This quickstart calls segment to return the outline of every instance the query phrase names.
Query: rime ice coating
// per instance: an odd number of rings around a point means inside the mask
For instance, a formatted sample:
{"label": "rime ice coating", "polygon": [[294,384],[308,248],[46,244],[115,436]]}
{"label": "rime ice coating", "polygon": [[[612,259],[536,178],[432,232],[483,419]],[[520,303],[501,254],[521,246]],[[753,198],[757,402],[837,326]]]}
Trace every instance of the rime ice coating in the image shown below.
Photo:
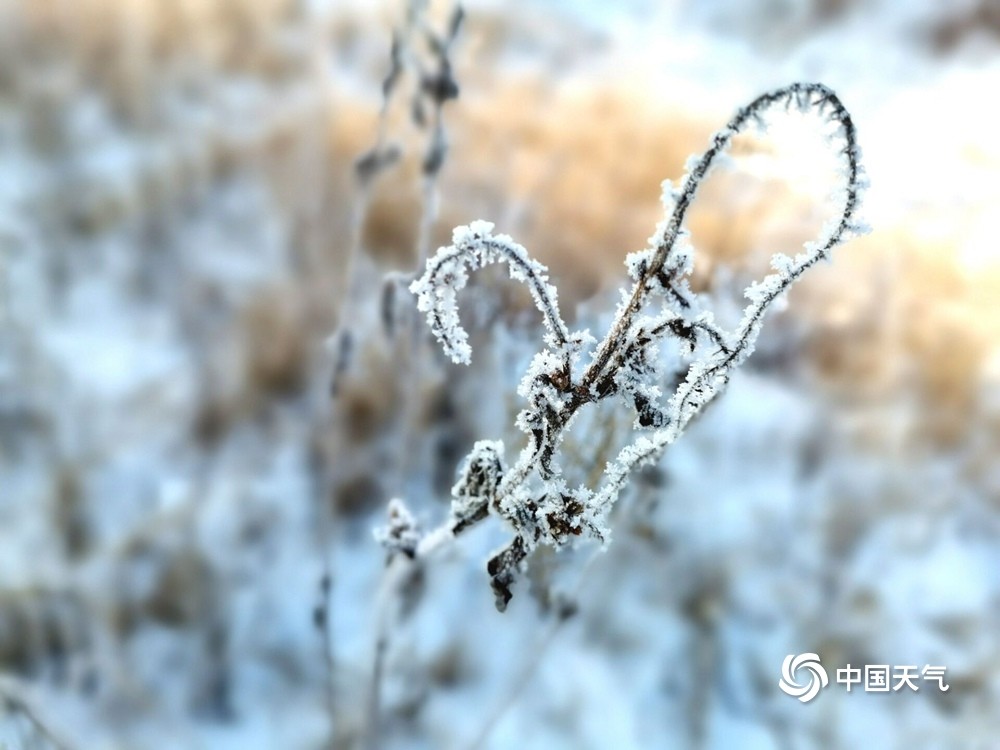
{"label": "rime ice coating", "polygon": [[475,221],[469,225],[457,227],[453,232],[452,245],[440,248],[435,256],[427,260],[425,275],[411,284],[410,290],[417,298],[418,309],[427,314],[428,324],[447,355],[457,364],[470,364],[471,356],[467,333],[460,324],[457,303],[457,292],[466,286],[470,272],[495,263],[506,262],[509,267],[510,277],[528,285],[535,304],[542,313],[547,330],[547,343],[567,344],[568,331],[559,313],[556,288],[548,283],[547,268],[530,257],[524,247],[516,243],[507,235],[492,235],[494,224],[484,221]]}
{"label": "rime ice coating", "polygon": [[[713,138],[706,153],[688,159],[686,175],[676,186],[665,180],[662,195],[666,218],[657,225],[646,249],[627,256],[625,264],[634,285],[623,293],[610,330],[593,349],[586,369],[576,372],[581,352],[594,342],[587,331],[570,333],[559,313],[556,289],[548,281],[547,270],[507,235],[493,235],[493,224],[481,220],[454,230],[452,243],[427,261],[425,273],[409,287],[445,353],[456,363],[470,363],[469,339],[458,318],[457,293],[466,286],[470,272],[494,263],[507,262],[512,278],[527,285],[545,323],[544,347],[534,357],[517,391],[527,402],[516,424],[529,437],[515,464],[507,469],[501,441],[478,441],[466,460],[454,489],[450,522],[413,545],[413,528],[399,504],[390,506],[390,547],[423,555],[493,512],[507,522],[515,537],[487,563],[498,608],[503,610],[511,596],[510,587],[535,545],[560,546],[586,534],[605,542],[609,534],[603,520],[633,472],[642,465],[655,462],[700,411],[723,391],[734,369],[752,353],[766,312],[802,274],[839,244],[866,231],[856,215],[865,181],[853,121],[837,96],[822,84],[798,83],[762,95],[739,111]],[[803,110],[816,109],[834,127],[830,137],[842,162],[844,186],[833,198],[841,205],[837,219],[825,225],[818,240],[807,243],[798,255],[776,254],[770,262],[774,272],[744,290],[748,303],[735,331],[722,330],[688,284],[695,254],[683,220],[703,180],[724,154],[734,136],[749,127],[765,127],[764,112],[778,104]],[[566,431],[582,407],[616,395],[636,411],[635,429],[643,432],[607,465],[598,487],[568,487],[556,460]],[[663,384],[668,381],[657,346],[667,336],[679,341],[687,362],[674,392],[664,401]],[[657,313],[645,313],[649,301],[660,301]]]}
{"label": "rime ice coating", "polygon": [[411,558],[415,556],[422,537],[417,522],[403,501],[397,498],[389,500],[388,511],[388,525],[376,530],[375,537],[378,542],[391,551],[401,553]]}

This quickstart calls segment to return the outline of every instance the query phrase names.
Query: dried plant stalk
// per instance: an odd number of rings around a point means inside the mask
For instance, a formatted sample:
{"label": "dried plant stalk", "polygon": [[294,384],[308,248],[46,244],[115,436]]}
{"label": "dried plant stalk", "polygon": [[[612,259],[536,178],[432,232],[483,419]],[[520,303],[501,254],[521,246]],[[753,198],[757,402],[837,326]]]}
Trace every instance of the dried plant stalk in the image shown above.
{"label": "dried plant stalk", "polygon": [[[626,264],[634,286],[625,293],[606,336],[597,344],[588,331],[570,332],[560,315],[556,290],[548,281],[547,270],[508,236],[493,234],[493,224],[481,221],[455,229],[452,243],[427,261],[425,273],[409,287],[446,354],[457,363],[469,364],[472,352],[458,316],[457,297],[470,272],[494,263],[507,263],[512,278],[527,285],[545,323],[544,346],[531,363],[517,391],[527,402],[516,423],[529,439],[513,466],[506,468],[502,441],[478,441],[461,469],[448,522],[414,542],[414,534],[398,528],[401,504],[393,501],[394,532],[381,535],[388,548],[418,558],[493,513],[506,521],[514,533],[513,541],[487,562],[498,609],[503,610],[511,598],[510,588],[531,549],[542,543],[559,548],[586,533],[604,542],[609,537],[604,519],[635,469],[658,460],[703,408],[721,394],[734,370],[752,353],[765,313],[804,272],[845,241],[866,231],[856,217],[865,181],[853,121],[834,91],[819,83],[796,83],[764,94],[742,108],[713,137],[705,153],[689,160],[686,175],[676,187],[666,180],[662,194],[667,217],[658,226],[647,249],[627,256]],[[771,258],[773,272],[744,291],[749,302],[735,331],[723,330],[689,284],[694,252],[683,224],[687,212],[708,172],[736,135],[753,126],[764,127],[763,113],[779,104],[822,114],[842,164],[844,186],[837,194],[838,216],[794,258],[780,253]],[[568,486],[556,460],[567,429],[582,408],[615,395],[636,410],[635,430],[640,433],[606,468],[597,486]],[[657,357],[659,343],[668,337],[680,341],[687,367],[669,379]],[[664,399],[662,383],[679,382],[674,392]],[[585,368],[579,362],[587,350],[591,354]],[[654,312],[646,312],[653,302],[660,303]],[[393,539],[407,541],[396,550]]]}

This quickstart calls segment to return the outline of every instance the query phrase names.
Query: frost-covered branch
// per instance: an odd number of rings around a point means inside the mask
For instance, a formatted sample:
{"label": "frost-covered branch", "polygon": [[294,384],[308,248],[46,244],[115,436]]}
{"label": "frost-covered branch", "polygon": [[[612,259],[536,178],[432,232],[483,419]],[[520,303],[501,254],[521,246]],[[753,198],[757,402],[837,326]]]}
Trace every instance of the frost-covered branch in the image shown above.
{"label": "frost-covered branch", "polygon": [[[608,468],[608,481],[595,500],[602,505],[611,505],[635,468],[658,459],[666,447],[680,435],[694,416],[725,388],[732,371],[752,353],[766,311],[808,268],[827,256],[834,247],[868,230],[856,218],[862,192],[866,185],[853,121],[838,97],[822,84],[796,83],[760,97],[739,111],[721,132],[713,138],[713,146],[695,164],[682,183],[671,219],[654,235],[655,255],[639,279],[632,299],[642,296],[643,280],[656,273],[657,258],[663,257],[665,266],[679,232],[679,224],[698,186],[720,149],[750,123],[759,124],[762,111],[779,103],[796,106],[803,111],[815,108],[837,126],[832,137],[841,140],[837,154],[842,159],[845,184],[838,194],[841,205],[837,219],[824,227],[821,238],[807,243],[795,258],[780,253],[773,256],[770,263],[775,272],[751,285],[744,293],[750,304],[745,308],[742,320],[733,334],[727,334],[710,324],[706,330],[711,346],[691,363],[684,379],[670,401],[666,428],[649,437],[644,436],[625,449]],[[631,304],[620,311],[614,330],[626,327],[626,322],[634,314]],[[692,343],[692,350],[698,350],[697,343]],[[615,342],[605,342],[612,349]],[[701,175],[698,181],[691,175]]]}
{"label": "frost-covered branch", "polygon": [[[454,489],[451,520],[421,540],[413,553],[420,557],[492,513],[502,517],[515,533],[512,542],[494,556],[487,565],[499,609],[503,610],[511,596],[510,587],[533,548],[540,544],[560,547],[585,534],[603,541],[608,536],[602,521],[630,477],[639,466],[656,461],[707,404],[721,393],[734,370],[752,353],[765,313],[804,272],[844,241],[865,231],[856,218],[864,181],[853,120],[836,95],[827,87],[814,83],[797,83],[760,96],[742,109],[713,137],[707,152],[689,161],[687,173],[676,188],[667,181],[662,192],[666,215],[652,236],[647,249],[629,255],[625,263],[634,286],[623,297],[606,336],[594,346],[587,368],[577,375],[573,369],[585,348],[595,343],[587,331],[570,332],[560,316],[555,288],[548,283],[546,269],[508,236],[492,234],[493,224],[478,222],[455,229],[453,243],[428,260],[425,274],[410,286],[432,330],[453,362],[469,364],[471,351],[459,319],[457,293],[466,285],[470,272],[492,263],[507,262],[512,278],[527,284],[546,325],[545,346],[534,358],[517,391],[527,402],[516,424],[529,437],[515,464],[505,467],[502,442],[479,441],[466,461]],[[723,330],[688,283],[695,253],[683,220],[705,176],[736,135],[752,125],[764,127],[763,113],[778,104],[819,112],[833,128],[831,135],[842,163],[844,186],[837,194],[838,216],[795,257],[778,254],[771,259],[774,272],[745,290],[749,302],[735,331]],[[567,430],[582,407],[616,395],[636,410],[635,430],[647,430],[607,465],[600,487],[569,486],[555,460]],[[688,362],[686,371],[665,373],[657,345],[667,338],[679,341]],[[661,303],[654,314],[644,312],[653,299]],[[664,385],[673,393],[665,398]]]}
{"label": "frost-covered branch", "polygon": [[492,235],[493,223],[477,221],[466,227],[459,227],[454,230],[452,245],[442,249],[428,261],[424,275],[411,284],[410,291],[417,296],[418,309],[426,313],[428,323],[447,355],[456,363],[469,364],[472,358],[466,331],[462,327],[458,315],[457,293],[466,286],[470,272],[494,263],[507,262],[511,278],[527,284],[536,305],[543,315],[548,333],[555,345],[562,346],[568,343],[569,335],[558,309],[556,289],[548,281],[546,268],[530,257],[524,247],[514,242],[508,235]]}
{"label": "frost-covered branch", "polygon": [[693,258],[688,236],[682,224],[700,186],[714,164],[735,136],[751,125],[764,129],[763,112],[777,104],[793,105],[803,111],[815,109],[838,127],[841,143],[839,154],[844,160],[845,187],[843,193],[843,205],[839,220],[822,243],[809,243],[804,254],[796,258],[797,267],[788,269],[782,287],[758,309],[760,313],[806,269],[847,238],[850,233],[864,231],[854,220],[864,183],[854,124],[846,109],[831,89],[819,83],[796,83],[762,95],[738,111],[725,126],[713,136],[709,149],[700,157],[689,159],[685,176],[675,189],[668,180],[664,182],[663,202],[668,215],[650,239],[650,248],[629,257],[629,266],[636,282],[628,302],[620,308],[608,336],[602,343],[587,375],[592,378],[605,369],[621,346],[649,294],[657,290],[666,292],[680,308],[689,308],[690,290],[684,277],[690,274]]}

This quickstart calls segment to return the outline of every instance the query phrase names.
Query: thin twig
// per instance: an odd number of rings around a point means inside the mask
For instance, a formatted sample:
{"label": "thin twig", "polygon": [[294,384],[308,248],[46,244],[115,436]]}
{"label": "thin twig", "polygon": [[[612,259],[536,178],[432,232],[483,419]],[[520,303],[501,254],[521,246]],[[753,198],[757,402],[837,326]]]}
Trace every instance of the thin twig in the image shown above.
{"label": "thin twig", "polygon": [[13,685],[0,683],[0,697],[8,709],[23,716],[32,726],[38,734],[57,750],[71,750],[71,745],[56,735],[50,727],[41,718],[33,708],[20,694]]}
{"label": "thin twig", "polygon": [[[516,675],[511,681],[503,695],[490,712],[473,741],[467,746],[467,750],[481,750],[500,721],[525,691],[530,682],[538,671],[555,637],[570,617],[563,613],[557,611],[554,616],[554,620],[526,653],[526,657]],[[582,567],[573,589],[573,598],[579,594],[590,570],[602,550],[598,548],[592,552]]]}

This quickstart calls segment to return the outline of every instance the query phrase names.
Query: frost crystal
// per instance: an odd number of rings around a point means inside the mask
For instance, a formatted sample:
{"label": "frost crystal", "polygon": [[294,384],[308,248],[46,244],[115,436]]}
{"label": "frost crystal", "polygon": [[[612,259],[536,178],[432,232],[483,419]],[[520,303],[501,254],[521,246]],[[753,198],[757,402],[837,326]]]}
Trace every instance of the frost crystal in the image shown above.
{"label": "frost crystal", "polygon": [[439,249],[436,255],[428,260],[424,275],[411,284],[410,291],[417,296],[418,309],[427,314],[427,321],[446,353],[455,363],[469,364],[471,360],[471,349],[468,344],[468,337],[459,320],[457,301],[457,292],[466,286],[470,272],[494,263],[507,262],[511,278],[528,285],[534,302],[543,315],[549,338],[560,344],[567,344],[568,332],[558,310],[556,289],[547,282],[547,268],[530,257],[524,247],[516,243],[507,235],[492,235],[494,224],[484,221],[476,221],[469,225],[456,228],[453,232],[452,245]]}
{"label": "frost crystal", "polygon": [[[455,229],[452,243],[428,260],[424,275],[409,287],[446,353],[457,363],[468,363],[472,354],[459,320],[456,294],[465,287],[470,272],[492,263],[507,262],[512,278],[527,285],[546,325],[545,346],[534,356],[517,390],[526,402],[516,421],[528,439],[516,462],[507,469],[500,441],[479,441],[464,462],[454,487],[451,517],[446,532],[436,531],[424,538],[420,553],[495,512],[512,528],[513,540],[490,559],[487,566],[499,610],[505,608],[512,594],[511,587],[531,551],[540,544],[560,547],[586,535],[605,541],[604,518],[635,469],[657,461],[697,415],[723,391],[733,371],[752,353],[766,312],[806,270],[843,242],[867,230],[856,215],[865,181],[852,119],[835,94],[824,85],[798,83],[764,94],[740,110],[712,139],[708,151],[688,159],[686,174],[677,186],[665,180],[662,197],[667,217],[657,225],[646,249],[627,255],[626,266],[633,288],[624,291],[608,333],[592,350],[587,366],[580,371],[578,358],[593,340],[587,332],[570,333],[559,314],[556,291],[548,282],[547,270],[507,235],[492,235],[493,224],[480,221]],[[732,137],[750,127],[765,127],[764,112],[782,104],[787,109],[816,110],[826,118],[843,167],[845,186],[832,197],[839,206],[839,217],[823,228],[819,239],[809,243],[794,257],[778,253],[770,261],[774,272],[744,290],[748,303],[735,331],[722,330],[688,283],[695,255],[683,219],[707,173],[724,157]],[[608,464],[597,487],[568,487],[556,460],[566,431],[582,407],[616,395],[636,411],[635,429],[642,432]],[[399,501],[390,504],[390,525],[379,537],[388,547],[412,555],[421,541],[412,518]],[[658,342],[668,338],[679,341],[682,360],[677,370],[666,371]],[[659,311],[649,315],[647,302],[658,301]]]}
{"label": "frost crystal", "polygon": [[453,500],[451,510],[454,521],[453,530],[472,524],[485,517],[489,509],[489,505],[495,498],[506,468],[504,460],[504,445],[502,441],[481,440],[475,443],[472,450],[460,467],[458,480],[451,490]]}
{"label": "frost crystal", "polygon": [[393,555],[397,553],[402,553],[411,558],[415,556],[421,537],[419,526],[410,511],[400,499],[394,497],[389,503],[387,511],[388,521],[386,526],[378,528],[374,531],[374,538]]}

